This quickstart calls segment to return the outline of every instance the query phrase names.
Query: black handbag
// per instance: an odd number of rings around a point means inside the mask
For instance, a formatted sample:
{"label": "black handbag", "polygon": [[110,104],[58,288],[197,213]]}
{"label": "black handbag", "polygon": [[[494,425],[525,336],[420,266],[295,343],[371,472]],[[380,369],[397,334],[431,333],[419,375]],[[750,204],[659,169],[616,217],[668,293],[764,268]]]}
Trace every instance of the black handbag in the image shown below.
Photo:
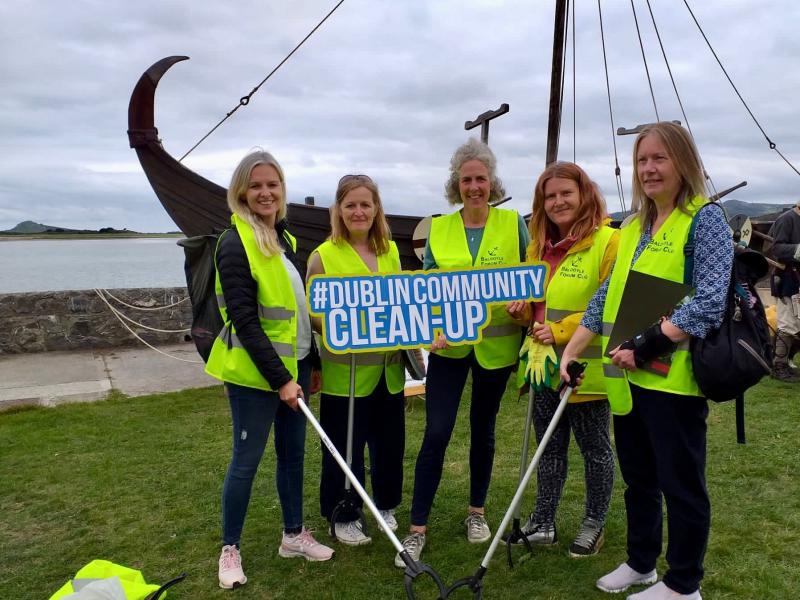
{"label": "black handbag", "polygon": [[[733,262],[724,315],[719,327],[708,332],[705,338],[692,338],[690,345],[694,375],[700,389],[704,396],[714,401],[719,402],[735,399],[757,383],[771,371],[772,357],[772,347],[765,310],[756,290],[755,283],[768,273],[768,263],[762,255],[752,250],[737,249]],[[693,268],[694,233],[697,215],[694,216],[685,253],[687,258],[687,271],[690,281]]]}

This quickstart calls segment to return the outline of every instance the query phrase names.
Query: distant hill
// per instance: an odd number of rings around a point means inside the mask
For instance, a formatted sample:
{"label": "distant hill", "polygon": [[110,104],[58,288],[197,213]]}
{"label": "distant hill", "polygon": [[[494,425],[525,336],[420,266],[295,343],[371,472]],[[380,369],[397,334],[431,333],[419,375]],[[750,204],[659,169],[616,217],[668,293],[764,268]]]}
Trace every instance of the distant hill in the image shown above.
{"label": "distant hill", "polygon": [[[752,218],[764,216],[769,220],[773,219],[778,215],[793,206],[793,204],[779,204],[746,202],[732,199],[721,202],[727,213],[729,218],[740,213]],[[613,220],[620,220],[628,214],[620,211],[610,215]]]}
{"label": "distant hill", "polygon": [[98,230],[83,230],[60,227],[38,223],[31,221],[23,221],[11,229],[0,232],[0,234],[9,234],[24,235],[28,234],[67,233],[82,234],[95,233],[120,233],[128,234],[139,233],[126,229],[120,230],[110,227],[102,228]]}

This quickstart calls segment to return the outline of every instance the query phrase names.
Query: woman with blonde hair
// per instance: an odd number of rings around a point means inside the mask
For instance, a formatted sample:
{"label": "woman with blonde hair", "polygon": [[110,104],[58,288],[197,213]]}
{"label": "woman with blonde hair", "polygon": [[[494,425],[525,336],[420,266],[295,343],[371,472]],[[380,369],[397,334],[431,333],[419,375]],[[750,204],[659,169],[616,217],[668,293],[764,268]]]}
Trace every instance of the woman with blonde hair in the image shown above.
{"label": "woman with blonde hair", "polygon": [[[608,275],[615,260],[620,233],[610,227],[605,203],[596,185],[577,164],[557,161],[543,171],[536,184],[529,228],[531,240],[527,253],[528,261],[545,261],[550,267],[544,302],[530,303],[520,301],[509,304],[509,312],[528,324],[533,343],[552,346],[559,356],[578,326],[589,300]],[[592,556],[601,549],[604,539],[604,525],[613,487],[614,461],[609,432],[610,411],[604,386],[599,341],[582,354],[579,360],[588,362],[582,385],[573,395],[538,464],[536,507],[521,530],[531,544],[552,545],[557,543],[555,516],[567,476],[570,431],[574,435],[584,460],[586,496],[584,517],[577,535],[569,548],[570,557]],[[533,426],[539,443],[558,408],[557,377],[551,386],[544,385],[534,392]]]}
{"label": "woman with blonde hair", "polygon": [[[363,486],[365,478],[364,449],[368,448],[373,499],[383,518],[393,531],[398,527],[394,512],[401,500],[403,476],[403,458],[405,445],[404,396],[405,373],[399,351],[360,352],[353,354],[334,354],[323,347],[321,351],[322,371],[322,391],[320,407],[320,423],[338,450],[345,456],[347,442],[351,363],[355,365],[352,459],[351,469]],[[392,240],[381,202],[378,186],[368,175],[346,175],[339,180],[334,204],[330,208],[332,234],[309,256],[308,277],[321,274],[345,274],[352,275],[399,271],[401,267],[397,246]],[[343,544],[356,546],[371,542],[352,507],[344,507],[333,522],[334,510],[344,498],[345,476],[329,452],[323,451],[320,490],[321,515],[330,521],[330,533]],[[361,498],[354,498],[355,508],[362,506]],[[315,329],[321,325],[314,319]]]}
{"label": "woman with blonde hair", "polygon": [[[629,600],[700,600],[700,585],[710,526],[710,503],[705,480],[707,403],[694,377],[689,349],[690,337],[702,338],[722,321],[732,267],[733,251],[731,232],[721,209],[706,206],[703,171],[699,155],[689,132],[672,122],[661,122],[646,126],[634,141],[633,216],[622,226],[617,257],[612,273],[590,302],[579,327],[562,355],[562,378],[568,361],[579,356],[598,334],[602,339],[604,375],[614,421],[615,443],[621,472],[626,485],[627,560],[596,582],[597,587],[606,592],[620,592],[633,585],[654,584],[643,591],[629,596]],[[679,283],[690,280],[695,293],[671,313],[616,348],[607,348],[610,326],[617,321],[623,289],[632,271]],[[662,550],[662,500],[667,508],[668,539],[666,554],[668,570],[657,584],[656,562]],[[685,249],[693,221],[697,222],[694,240],[694,266],[691,273],[685,273]],[[656,358],[660,368],[652,368]]]}
{"label": "woman with blonde hair", "polygon": [[215,255],[216,277],[215,287],[224,326],[214,343],[206,368],[208,373],[224,382],[231,408],[233,443],[232,456],[223,485],[222,500],[222,549],[219,561],[219,586],[228,589],[246,584],[239,547],[253,482],[273,424],[277,463],[276,480],[283,518],[283,535],[278,551],[281,557],[302,557],[312,561],[329,560],[334,552],[318,542],[303,525],[303,476],[306,420],[297,409],[297,398],[307,398],[319,389],[319,374],[314,370],[318,360],[306,306],[304,285],[296,259],[296,240],[286,229],[286,190],[283,170],[271,154],[259,150],[245,156],[234,171],[227,195],[233,225],[220,236]]}

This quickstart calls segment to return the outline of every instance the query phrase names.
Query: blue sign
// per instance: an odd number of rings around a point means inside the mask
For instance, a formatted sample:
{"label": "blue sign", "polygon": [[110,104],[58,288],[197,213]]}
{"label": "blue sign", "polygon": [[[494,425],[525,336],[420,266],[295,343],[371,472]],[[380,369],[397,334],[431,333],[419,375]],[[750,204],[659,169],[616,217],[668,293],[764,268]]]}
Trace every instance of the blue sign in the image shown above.
{"label": "blue sign", "polygon": [[515,300],[543,300],[548,266],[544,262],[498,268],[477,268],[462,270],[436,270],[350,276],[317,275],[310,278],[307,290],[309,310],[312,316],[321,317],[323,322],[323,343],[332,352],[370,351],[418,347],[431,344],[440,331],[451,345],[474,344],[481,340],[481,331],[488,323],[490,305]]}

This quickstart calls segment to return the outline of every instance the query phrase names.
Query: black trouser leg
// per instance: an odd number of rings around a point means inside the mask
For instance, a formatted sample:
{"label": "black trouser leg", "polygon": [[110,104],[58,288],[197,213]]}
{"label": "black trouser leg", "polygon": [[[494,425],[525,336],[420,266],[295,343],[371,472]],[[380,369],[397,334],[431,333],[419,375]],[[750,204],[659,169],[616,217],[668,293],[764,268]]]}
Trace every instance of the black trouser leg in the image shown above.
{"label": "black trouser leg", "polygon": [[678,593],[687,594],[696,591],[703,576],[703,563],[710,527],[710,505],[705,482],[707,402],[703,399],[649,390],[632,385],[633,409],[629,415],[615,418],[615,432],[621,471],[628,488],[625,495],[628,520],[628,538],[629,566],[643,573],[653,568],[661,546],[661,493],[666,503],[668,516],[668,543],[666,557],[669,568],[663,579],[666,585]]}

